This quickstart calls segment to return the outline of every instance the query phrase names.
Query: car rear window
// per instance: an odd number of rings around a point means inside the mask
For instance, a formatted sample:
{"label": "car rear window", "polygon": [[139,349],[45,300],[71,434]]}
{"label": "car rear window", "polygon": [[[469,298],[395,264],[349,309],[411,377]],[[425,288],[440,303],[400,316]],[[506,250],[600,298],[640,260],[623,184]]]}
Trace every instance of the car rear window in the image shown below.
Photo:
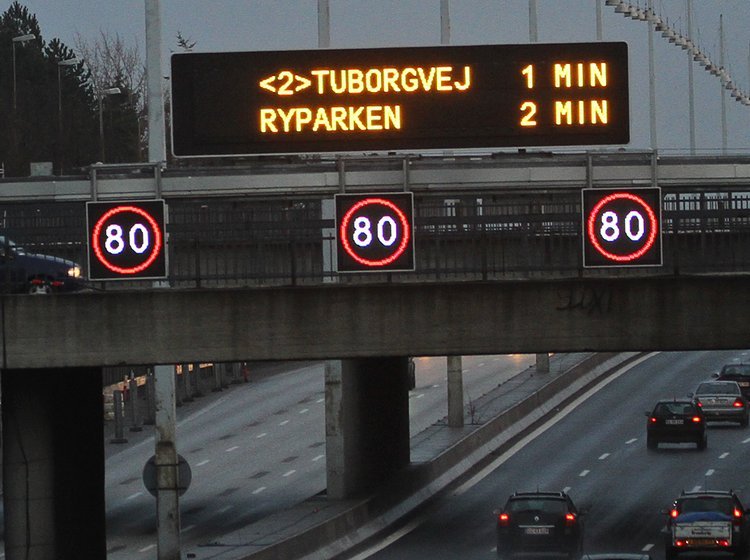
{"label": "car rear window", "polygon": [[711,497],[701,497],[683,500],[679,509],[681,513],[703,512],[707,511],[714,512],[719,512],[728,515],[732,515],[733,511],[733,504],[731,498]]}
{"label": "car rear window", "polygon": [[727,365],[723,367],[721,371],[721,375],[730,375],[740,377],[750,377],[750,365],[741,365]]}
{"label": "car rear window", "polygon": [[696,394],[726,394],[731,395],[740,393],[738,386],[734,383],[730,382],[724,383],[703,383],[699,385],[696,391]]}
{"label": "car rear window", "polygon": [[509,507],[509,512],[516,512],[533,511],[551,514],[565,514],[567,511],[567,506],[565,500],[553,499],[525,499],[519,499],[511,500]]}
{"label": "car rear window", "polygon": [[654,414],[658,416],[667,415],[687,415],[695,413],[695,408],[691,403],[675,402],[670,402],[668,403],[660,403],[655,407]]}

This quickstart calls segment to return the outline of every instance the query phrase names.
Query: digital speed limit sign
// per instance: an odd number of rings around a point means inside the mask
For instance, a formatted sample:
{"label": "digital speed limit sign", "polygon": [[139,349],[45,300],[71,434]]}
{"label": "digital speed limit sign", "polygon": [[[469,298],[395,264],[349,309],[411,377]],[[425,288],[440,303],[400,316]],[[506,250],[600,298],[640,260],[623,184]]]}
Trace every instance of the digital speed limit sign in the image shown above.
{"label": "digital speed limit sign", "polygon": [[594,267],[662,266],[661,225],[661,188],[648,188],[628,189],[582,189],[583,254],[583,267]]}
{"label": "digital speed limit sign", "polygon": [[165,237],[165,204],[163,200],[142,200],[138,201],[108,202],[87,202],[87,216],[89,280],[162,279],[167,276]]}
{"label": "digital speed limit sign", "polygon": [[410,271],[415,269],[414,248],[413,199],[412,193],[401,192],[378,194],[343,194],[335,196],[338,272],[395,271]]}

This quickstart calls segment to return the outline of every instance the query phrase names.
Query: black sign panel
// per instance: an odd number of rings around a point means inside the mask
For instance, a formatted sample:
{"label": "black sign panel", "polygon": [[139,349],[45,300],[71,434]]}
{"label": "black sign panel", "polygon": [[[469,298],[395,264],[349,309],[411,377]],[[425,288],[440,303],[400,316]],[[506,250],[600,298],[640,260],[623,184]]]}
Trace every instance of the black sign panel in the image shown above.
{"label": "black sign panel", "polygon": [[414,270],[414,250],[413,197],[412,193],[401,193],[341,195],[335,195],[338,272],[397,271]]}
{"label": "black sign panel", "polygon": [[108,202],[87,202],[87,215],[89,280],[158,279],[164,279],[167,275],[165,236],[165,204],[163,200]]}
{"label": "black sign panel", "polygon": [[609,267],[658,266],[662,265],[661,222],[661,190],[657,188],[637,188],[633,189],[583,189],[582,194],[583,251],[583,267]]}
{"label": "black sign panel", "polygon": [[629,142],[628,56],[626,43],[585,43],[457,46],[363,49],[174,54],[171,59],[173,152],[176,156],[238,155],[313,152],[335,152],[492,147],[621,144]]}

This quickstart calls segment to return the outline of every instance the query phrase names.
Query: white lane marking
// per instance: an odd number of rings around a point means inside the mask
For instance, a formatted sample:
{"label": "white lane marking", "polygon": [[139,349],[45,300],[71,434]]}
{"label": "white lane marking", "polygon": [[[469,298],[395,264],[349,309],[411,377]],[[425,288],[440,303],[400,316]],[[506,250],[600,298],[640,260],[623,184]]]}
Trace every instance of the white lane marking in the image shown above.
{"label": "white lane marking", "polygon": [[325,457],[326,456],[322,454],[317,456],[311,459],[313,460],[311,461],[316,462]]}
{"label": "white lane marking", "polygon": [[629,445],[637,441],[638,438],[632,438],[624,443],[626,443],[628,445]]}
{"label": "white lane marking", "polygon": [[289,420],[285,420],[283,421],[278,424],[279,426],[283,426],[289,423]]}
{"label": "white lane marking", "polygon": [[650,543],[650,544],[645,545],[642,549],[643,552],[647,552],[651,550],[655,545]]}
{"label": "white lane marking", "polygon": [[432,388],[439,388],[440,386],[439,384],[436,384],[432,385]]}
{"label": "white lane marking", "polygon": [[744,444],[750,443],[750,438],[747,438],[742,441],[743,445]]}
{"label": "white lane marking", "polygon": [[234,508],[233,504],[228,506],[226,506],[218,510],[217,511],[218,514],[222,514]]}
{"label": "white lane marking", "polygon": [[[405,526],[388,536],[383,540],[376,544],[372,547],[351,558],[351,560],[363,560],[386,548],[404,536],[408,534],[418,527],[423,521],[423,519],[418,518],[413,520]],[[496,551],[495,547],[492,551]]]}
{"label": "white lane marking", "polygon": [[304,414],[309,412],[309,410],[308,408],[304,408],[299,411],[299,414]]}
{"label": "white lane marking", "polygon": [[129,501],[141,496],[142,494],[143,496],[143,492],[137,492],[125,498],[126,501]]}
{"label": "white lane marking", "polygon": [[712,476],[714,474],[715,470],[713,469],[708,469],[710,470],[706,471],[705,476]]}
{"label": "white lane marking", "polygon": [[197,526],[193,524],[194,525],[189,525],[181,529],[181,533],[186,533],[195,528]]}
{"label": "white lane marking", "polygon": [[316,400],[316,403],[323,403],[325,399],[324,398],[320,398]]}
{"label": "white lane marking", "polygon": [[226,449],[225,452],[230,453],[240,448],[238,447],[240,446],[233,446],[231,447]]}
{"label": "white lane marking", "polygon": [[[453,495],[461,495],[486,477],[532,441],[558,423],[588,399],[606,386],[645,361],[656,356],[659,352],[653,352],[635,360],[615,373],[609,376],[562,409],[559,413],[522,439],[479,472],[456,490]],[[636,437],[627,443],[638,441]]]}
{"label": "white lane marking", "polygon": [[567,494],[571,489],[571,487],[569,486],[567,486],[563,488],[563,492]]}
{"label": "white lane marking", "polygon": [[155,544],[151,544],[138,550],[139,553],[144,553],[156,548],[156,545]]}
{"label": "white lane marking", "polygon": [[728,452],[724,452],[717,458],[722,459],[724,459],[731,454]]}
{"label": "white lane marking", "polygon": [[690,491],[693,492],[697,492],[701,490],[702,486],[701,485],[697,485]]}
{"label": "white lane marking", "polygon": [[610,453],[604,453],[597,459],[601,460],[605,460],[609,455],[610,457]]}
{"label": "white lane marking", "polygon": [[416,399],[420,399],[424,397],[425,395],[422,393],[415,396]]}
{"label": "white lane marking", "polygon": [[482,362],[478,364],[478,367],[484,367],[486,365],[485,362]]}
{"label": "white lane marking", "polygon": [[587,476],[590,472],[590,470],[584,470],[579,473],[579,477],[583,477]]}
{"label": "white lane marking", "polygon": [[196,464],[196,467],[200,467],[205,465],[211,462],[211,460],[210,459],[206,459],[201,461]]}
{"label": "white lane marking", "polygon": [[253,495],[256,495],[261,493],[266,490],[266,488],[265,486],[261,486],[252,492]]}
{"label": "white lane marking", "polygon": [[289,471],[282,475],[284,477],[288,477],[292,475],[297,472],[295,469],[293,469]]}
{"label": "white lane marking", "polygon": [[265,432],[257,435],[256,438],[259,439],[267,436],[268,434]]}

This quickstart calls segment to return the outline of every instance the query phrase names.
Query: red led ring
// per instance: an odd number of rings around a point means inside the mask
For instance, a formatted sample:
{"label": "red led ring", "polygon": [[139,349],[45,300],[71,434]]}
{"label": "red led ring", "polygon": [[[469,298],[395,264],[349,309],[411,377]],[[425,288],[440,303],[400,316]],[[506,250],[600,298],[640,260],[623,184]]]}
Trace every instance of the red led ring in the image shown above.
{"label": "red led ring", "polygon": [[[596,204],[590,213],[587,223],[587,231],[590,240],[598,252],[608,259],[618,262],[630,262],[636,260],[641,257],[652,248],[656,240],[658,228],[658,222],[655,214],[652,208],[641,198],[631,193],[624,192],[620,193],[614,193],[605,197]],[[650,226],[650,233],[643,247],[635,252],[624,255],[617,255],[606,250],[598,241],[595,231],[595,227],[598,215],[604,205],[619,199],[626,199],[635,203],[644,208],[648,217]]]}
{"label": "red led ring", "polygon": [[[372,267],[377,267],[389,265],[399,258],[407,249],[411,234],[409,222],[404,212],[395,204],[391,201],[381,198],[368,198],[360,201],[353,205],[343,217],[339,230],[339,236],[345,251],[350,256],[357,262],[365,266]],[[388,257],[378,260],[366,259],[356,254],[350,243],[346,234],[349,224],[354,214],[363,207],[370,204],[379,204],[385,206],[393,211],[401,224],[403,230],[402,239],[400,243],[393,254]]]}
{"label": "red led ring", "polygon": [[[134,206],[119,206],[109,210],[99,218],[94,227],[92,234],[93,249],[96,256],[101,263],[108,269],[119,274],[130,275],[139,273],[151,266],[161,252],[162,246],[162,238],[160,228],[157,222],[151,215],[141,208]],[[132,212],[145,218],[151,228],[154,235],[154,246],[148,259],[139,265],[128,268],[120,267],[110,262],[105,256],[101,248],[99,238],[103,225],[109,218],[123,212]]]}

